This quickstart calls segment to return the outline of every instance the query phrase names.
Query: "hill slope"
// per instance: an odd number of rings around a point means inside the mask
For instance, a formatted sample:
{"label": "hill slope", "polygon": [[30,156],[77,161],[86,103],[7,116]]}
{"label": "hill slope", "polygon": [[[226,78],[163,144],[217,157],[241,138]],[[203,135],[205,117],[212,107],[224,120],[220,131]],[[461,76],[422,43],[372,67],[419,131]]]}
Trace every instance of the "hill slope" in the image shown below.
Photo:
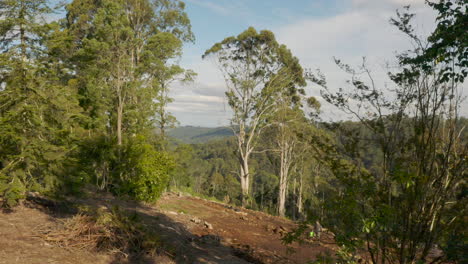
{"label": "hill slope", "polygon": [[172,129],[168,131],[168,135],[173,138],[177,139],[183,142],[188,144],[192,144],[205,143],[211,140],[221,139],[233,136],[232,130],[228,127],[219,127],[215,128],[199,127],[187,126],[183,126]]}
{"label": "hill slope", "polygon": [[169,259],[167,255],[146,257],[144,262],[134,262],[131,255],[126,259],[117,259],[114,252],[99,252],[73,249],[45,242],[37,235],[41,227],[59,225],[74,215],[61,216],[51,213],[50,209],[33,206],[18,208],[15,213],[0,214],[0,263],[21,263],[25,264],[42,263],[92,263],[100,264],[113,263],[228,263],[237,264],[260,263],[308,263],[322,253],[333,253],[336,247],[331,234],[324,233],[320,241],[312,240],[302,244],[295,243],[288,247],[281,243],[281,236],[295,227],[295,223],[286,219],[272,216],[262,213],[234,207],[189,196],[178,195],[169,193],[163,196],[156,206],[147,206],[117,199],[109,195],[98,195],[94,194],[87,194],[88,198],[72,199],[72,203],[105,209],[117,206],[129,213],[136,213],[144,225],[156,232],[164,246],[170,249]]}

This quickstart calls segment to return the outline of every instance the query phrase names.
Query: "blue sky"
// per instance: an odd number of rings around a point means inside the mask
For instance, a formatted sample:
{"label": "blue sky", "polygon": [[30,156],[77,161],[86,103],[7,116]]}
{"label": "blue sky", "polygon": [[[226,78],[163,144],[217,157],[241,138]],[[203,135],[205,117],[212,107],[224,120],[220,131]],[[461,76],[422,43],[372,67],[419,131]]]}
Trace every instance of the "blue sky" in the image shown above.
{"label": "blue sky", "polygon": [[[205,50],[226,37],[239,34],[250,26],[254,26],[257,30],[266,29],[273,31],[280,43],[286,44],[299,59],[304,68],[319,69],[327,76],[329,86],[338,88],[344,86],[346,77],[333,63],[334,56],[354,65],[360,64],[363,56],[366,56],[367,60],[374,71],[375,77],[382,85],[389,82],[385,75],[385,65],[393,63],[395,52],[402,51],[410,48],[412,44],[387,21],[395,14],[395,10],[409,4],[417,15],[416,28],[421,35],[426,35],[431,32],[434,26],[434,13],[424,4],[424,0],[185,0],[187,10],[196,38],[195,44],[187,44],[181,63],[183,67],[190,68],[199,74],[195,83],[183,86],[178,84],[173,85],[171,94],[175,101],[168,108],[176,116],[181,125],[206,126],[215,127],[229,124],[230,112],[224,98],[225,86],[221,74],[212,61],[202,61],[201,56]],[[320,89],[311,85],[308,89],[308,94],[315,96],[323,103],[323,117],[325,119],[343,119],[342,113],[325,103],[320,96]]]}
{"label": "blue sky", "polygon": [[343,1],[333,0],[317,0],[313,1],[299,0],[288,1],[284,0],[186,0],[186,9],[191,19],[193,30],[197,38],[196,44],[190,52],[203,52],[205,48],[225,37],[241,32],[250,26],[258,28],[264,28],[279,27],[282,25],[293,22],[301,18],[326,16],[335,14],[344,8]]}
{"label": "blue sky", "polygon": [[[416,15],[415,26],[419,36],[426,36],[433,30],[435,17],[433,11],[425,5],[425,0],[184,0],[196,39],[195,43],[186,43],[180,64],[185,68],[194,70],[198,75],[194,83],[184,85],[177,83],[172,84],[170,96],[175,100],[169,105],[168,110],[175,115],[181,125],[204,126],[212,127],[228,125],[231,114],[224,97],[225,85],[221,73],[212,61],[201,60],[201,55],[215,43],[229,36],[237,35],[250,26],[254,26],[257,30],[268,29],[274,33],[281,44],[285,44],[300,61],[303,67],[309,69],[319,69],[327,76],[328,86],[333,89],[341,87],[346,88],[346,75],[337,68],[333,61],[334,56],[351,65],[360,65],[364,55],[377,83],[381,86],[391,83],[386,77],[386,66],[395,63],[395,54],[411,48],[411,42],[394,27],[389,24],[389,19],[395,16],[395,10],[409,4]],[[315,96],[322,104],[322,119],[333,120],[348,118],[339,111],[324,101],[320,96],[320,89],[310,84],[307,89],[308,96]],[[468,106],[461,110],[463,115],[468,116]]]}

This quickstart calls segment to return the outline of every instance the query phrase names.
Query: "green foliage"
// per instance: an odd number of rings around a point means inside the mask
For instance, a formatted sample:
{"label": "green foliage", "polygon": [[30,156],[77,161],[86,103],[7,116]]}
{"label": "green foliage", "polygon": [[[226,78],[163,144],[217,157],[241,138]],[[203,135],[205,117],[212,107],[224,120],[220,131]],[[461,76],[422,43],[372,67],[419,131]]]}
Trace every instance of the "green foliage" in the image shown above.
{"label": "green foliage", "polygon": [[[172,173],[171,188],[203,197],[212,197],[218,200],[237,205],[241,204],[240,182],[236,166],[238,161],[235,154],[236,142],[234,137],[221,140],[215,140],[201,144],[185,145],[181,144],[174,146],[173,155],[177,163],[176,168]],[[310,128],[303,130],[299,136],[304,140],[303,146],[297,146],[302,158],[291,172],[291,179],[288,184],[289,195],[287,197],[287,215],[293,218],[318,217],[323,215],[323,202],[336,194],[336,188],[330,184],[336,184],[336,179],[326,170],[325,166],[317,170],[317,160],[314,161],[315,156],[324,156],[314,151],[306,150],[310,144],[324,143],[328,133],[319,129]],[[260,152],[253,155],[251,160],[252,192],[250,203],[252,208],[273,214],[277,213],[279,177],[277,171],[277,154],[273,152]],[[265,133],[263,138],[258,145],[260,149],[271,149],[271,133]],[[302,211],[299,213],[297,208],[299,196],[301,196]]]}
{"label": "green foliage", "polygon": [[227,88],[226,95],[229,105],[233,112],[231,123],[237,139],[237,151],[239,167],[239,173],[244,207],[251,199],[251,193],[250,189],[251,181],[249,163],[249,159],[255,148],[262,130],[267,124],[268,116],[276,111],[276,102],[280,97],[285,95],[295,102],[299,101],[300,95],[305,93],[303,88],[306,84],[303,69],[298,60],[285,45],[280,45],[271,31],[265,30],[258,32],[253,27],[249,28],[237,36],[229,37],[220,42],[215,44],[203,54],[202,58],[214,57],[219,65],[226,81]]}
{"label": "green foliage", "polygon": [[89,182],[93,182],[101,189],[105,189],[112,192],[117,195],[131,198],[139,201],[152,202],[156,201],[168,186],[170,180],[170,176],[175,166],[174,159],[166,153],[158,151],[154,145],[143,136],[138,136],[131,138],[127,141],[121,147],[117,146],[115,141],[110,141],[106,136],[97,137],[84,141],[81,147],[79,168],[76,168],[80,183],[74,183],[78,185]]}
{"label": "green foliage", "polygon": [[156,201],[168,186],[171,172],[174,167],[174,162],[167,154],[159,152],[152,145],[148,143],[142,138],[137,137],[129,142],[122,153],[121,164],[119,164],[120,174],[119,180],[115,183],[118,187],[114,191],[120,194],[127,194],[131,197],[139,201],[152,202]]}
{"label": "green foliage", "polygon": [[101,189],[107,189],[109,184],[113,181],[117,165],[118,149],[114,140],[108,140],[110,139],[103,135],[101,136],[97,136],[87,139],[81,140],[79,148],[80,150],[77,154],[78,165],[75,172],[81,183],[88,183],[93,182]]}
{"label": "green foliage", "polygon": [[[446,244],[449,235],[460,227],[456,220],[466,215],[464,181],[466,174],[466,140],[461,137],[463,126],[458,115],[462,102],[456,95],[460,93],[460,75],[450,73],[450,64],[459,67],[462,75],[466,68],[456,55],[458,51],[465,52],[466,47],[457,41],[449,45],[457,45],[457,50],[447,62],[431,55],[437,45],[429,40],[430,45],[426,46],[414,33],[410,23],[413,15],[408,13],[398,13],[398,20],[391,20],[416,44],[414,49],[398,56],[401,67],[396,74],[390,73],[394,89],[383,90],[374,82],[365,62],[356,70],[336,59],[337,65],[351,76],[350,89],[341,89],[336,93],[325,91],[323,96],[326,100],[359,120],[359,126],[343,124],[337,148],[329,153],[328,164],[340,183],[342,190],[334,199],[328,202],[327,223],[335,233],[338,241],[354,252],[365,246],[373,263],[396,262],[401,263],[426,262],[435,244]],[[455,24],[460,17],[440,14]],[[438,51],[439,55],[444,56],[445,48]],[[444,27],[447,22],[439,21],[439,26]],[[448,8],[442,12],[451,12]]]}
{"label": "green foliage", "polygon": [[[427,39],[427,46],[420,50],[424,52],[416,54],[406,54],[410,56],[402,56],[402,65],[410,67],[419,67],[428,72],[438,67],[440,71],[440,82],[446,83],[452,81],[463,83],[468,74],[468,37],[466,33],[466,26],[468,22],[468,6],[466,0],[441,0],[437,1],[427,1],[427,3],[437,14],[436,22],[437,24],[435,29]],[[397,12],[398,18],[390,21],[410,37],[418,46],[422,44],[418,39],[411,24],[411,20],[415,14],[408,13],[409,7],[405,7],[405,12]]]}
{"label": "green foliage", "polygon": [[2,207],[9,208],[13,207],[17,205],[19,201],[25,198],[26,188],[22,182],[17,178],[19,177],[14,177],[11,179],[7,179],[11,182],[5,182],[5,179],[0,179],[0,197],[2,197],[1,203]]}
{"label": "green foliage", "polygon": [[172,175],[171,188],[182,191],[192,193],[206,197],[213,197],[218,200],[238,204],[240,196],[240,185],[236,173],[236,158],[233,150],[234,144],[232,137],[227,139],[210,141],[204,144],[188,145],[178,145],[172,152],[177,162],[176,169],[173,170]]}
{"label": "green foliage", "polygon": [[0,46],[3,52],[16,52],[20,53],[24,56],[30,56],[37,52],[40,47],[38,44],[41,40],[42,35],[46,29],[38,20],[42,19],[53,11],[48,0],[3,0],[0,4],[0,34],[2,37],[2,42]]}
{"label": "green foliage", "polygon": [[0,56],[0,187],[2,199],[11,205],[13,201],[24,197],[27,191],[37,191],[59,196],[71,190],[78,193],[81,185],[92,182],[102,189],[124,192],[138,200],[154,201],[167,185],[169,170],[173,167],[171,159],[156,150],[155,146],[165,146],[164,137],[158,142],[123,142],[135,135],[144,135],[150,138],[155,126],[155,116],[166,125],[175,123],[175,119],[165,109],[171,100],[168,96],[168,83],[174,80],[189,81],[195,73],[183,69],[176,64],[181,55],[183,43],[194,39],[183,2],[176,0],[105,0],[101,1],[73,0],[66,5],[66,17],[60,21],[47,23],[45,18],[54,12],[49,1],[42,0],[34,1],[28,0],[12,1],[0,1],[0,48],[3,52]]}
{"label": "green foliage", "polygon": [[[80,103],[92,119],[91,128],[103,132],[108,132],[110,137],[117,137],[117,144],[121,145],[126,134],[150,134],[156,124],[163,139],[165,130],[175,124],[177,120],[165,109],[172,99],[168,97],[168,84],[175,80],[190,80],[195,73],[183,69],[175,63],[182,53],[182,42],[193,40],[190,23],[184,10],[185,6],[182,1],[154,0],[144,0],[130,1],[124,0],[114,1],[108,0],[92,2],[83,0],[76,0],[67,5],[67,20],[63,30],[68,36],[62,45],[69,48],[61,51],[72,67],[77,68],[76,81],[81,97]],[[107,131],[107,124],[112,128]]]}
{"label": "green foliage", "polygon": [[67,181],[66,174],[66,166],[75,148],[74,141],[76,136],[82,131],[79,124],[82,119],[81,110],[78,104],[76,91],[69,87],[66,82],[67,74],[60,69],[59,59],[49,56],[49,43],[44,40],[49,39],[52,25],[45,22],[43,18],[53,11],[46,1],[36,1],[22,0],[20,1],[2,1],[0,7],[0,29],[4,37],[0,42],[3,53],[0,57],[0,174],[2,189],[9,190],[9,194],[5,194],[9,201],[24,197],[26,191],[32,190],[53,193]]}

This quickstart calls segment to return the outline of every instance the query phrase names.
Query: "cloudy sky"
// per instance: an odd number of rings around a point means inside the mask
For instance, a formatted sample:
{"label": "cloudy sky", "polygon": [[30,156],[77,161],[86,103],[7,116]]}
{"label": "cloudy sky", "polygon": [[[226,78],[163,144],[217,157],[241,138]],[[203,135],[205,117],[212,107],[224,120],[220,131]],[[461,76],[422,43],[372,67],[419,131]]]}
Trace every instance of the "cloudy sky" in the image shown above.
{"label": "cloudy sky", "polygon": [[[184,67],[192,69],[198,73],[197,82],[184,86],[175,84],[172,88],[172,96],[175,100],[168,109],[177,117],[181,125],[208,126],[212,127],[225,125],[229,123],[230,112],[224,98],[225,86],[221,74],[212,61],[203,61],[200,56],[212,45],[226,37],[238,34],[252,25],[258,30],[265,29],[273,31],[280,43],[286,44],[299,59],[304,68],[319,69],[326,75],[330,87],[344,87],[346,76],[334,64],[333,57],[337,57],[352,65],[359,65],[364,55],[382,86],[386,82],[384,66],[388,63],[392,63],[395,53],[411,48],[411,44],[405,36],[389,24],[389,19],[395,15],[395,10],[409,4],[417,15],[416,27],[420,35],[428,35],[434,27],[434,12],[424,5],[424,0],[251,0],[186,0],[187,8],[197,40],[194,44],[187,44],[181,63]],[[342,118],[342,114],[331,106],[323,104],[323,119],[333,119]],[[311,85],[307,88],[309,95],[319,96],[320,89]]]}

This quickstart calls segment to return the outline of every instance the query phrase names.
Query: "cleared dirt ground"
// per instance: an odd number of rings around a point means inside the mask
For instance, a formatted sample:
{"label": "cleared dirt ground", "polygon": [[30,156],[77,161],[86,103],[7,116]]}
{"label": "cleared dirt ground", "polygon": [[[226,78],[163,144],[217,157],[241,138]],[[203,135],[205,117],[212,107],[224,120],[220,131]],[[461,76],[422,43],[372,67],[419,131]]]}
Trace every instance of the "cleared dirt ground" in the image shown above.
{"label": "cleared dirt ground", "polygon": [[[191,233],[197,236],[210,236],[219,237],[222,244],[234,249],[236,254],[244,255],[249,261],[256,263],[306,263],[314,260],[319,253],[331,252],[336,247],[330,234],[323,234],[319,242],[315,240],[301,244],[295,243],[291,245],[287,246],[282,243],[281,238],[285,233],[291,231],[296,227],[295,223],[289,220],[246,209],[234,208],[226,205],[205,200],[196,197],[168,195],[162,198],[158,203],[158,207],[165,212],[165,214],[175,221],[184,224]],[[207,221],[212,227],[212,229],[207,228],[202,222]],[[194,218],[202,221],[200,223],[193,222]]]}
{"label": "cleared dirt ground", "polygon": [[46,225],[54,225],[57,220],[39,210],[26,207],[19,207],[12,213],[4,214],[0,214],[0,264],[41,264],[48,263],[52,264],[91,263],[101,264],[108,263],[112,263],[112,257],[92,252],[80,251],[72,251],[54,246],[45,242],[37,236],[36,228]]}
{"label": "cleared dirt ground", "polygon": [[162,197],[155,206],[144,205],[118,200],[109,195],[87,195],[91,198],[71,199],[71,203],[99,207],[109,207],[117,205],[125,210],[137,212],[145,225],[158,234],[166,247],[170,249],[171,253],[153,257],[129,256],[123,259],[109,252],[100,253],[59,247],[45,242],[38,235],[38,229],[48,225],[53,227],[61,219],[73,216],[70,214],[58,214],[52,209],[30,202],[8,213],[0,213],[0,264],[21,263],[27,264],[62,263],[91,263],[95,264],[114,263],[258,263],[308,263],[321,253],[332,252],[335,247],[331,234],[324,234],[320,241],[311,241],[301,244],[284,245],[281,241],[281,236],[294,228],[296,224],[289,220],[249,210],[231,207],[226,205],[189,196],[179,195],[169,193]]}

